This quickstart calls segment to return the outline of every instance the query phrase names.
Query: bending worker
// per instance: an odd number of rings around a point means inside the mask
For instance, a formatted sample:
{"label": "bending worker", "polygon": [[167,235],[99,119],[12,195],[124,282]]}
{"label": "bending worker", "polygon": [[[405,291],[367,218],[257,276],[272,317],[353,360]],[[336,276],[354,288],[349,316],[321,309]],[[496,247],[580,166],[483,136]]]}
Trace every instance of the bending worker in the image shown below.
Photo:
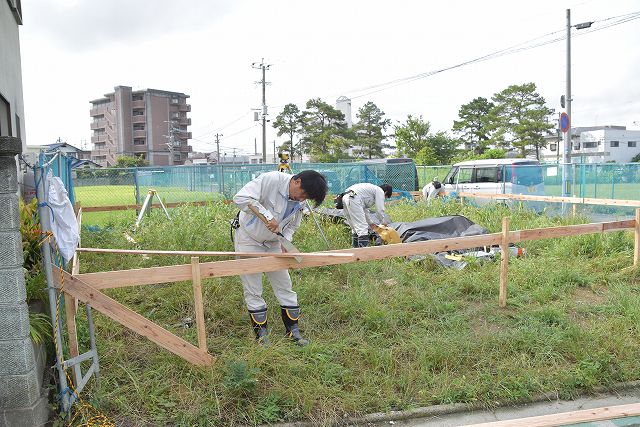
{"label": "bending worker", "polygon": [[445,196],[445,190],[442,184],[439,182],[437,177],[433,177],[435,178],[428,184],[424,186],[422,190],[423,198],[428,204],[434,199],[439,196]]}
{"label": "bending worker", "polygon": [[[283,251],[276,232],[280,231],[286,239],[291,240],[294,233],[300,225],[303,213],[303,202],[307,199],[311,199],[318,205],[322,203],[326,195],[328,187],[324,176],[314,170],[305,170],[293,176],[285,173],[275,171],[262,174],[248,183],[235,195],[233,200],[241,210],[239,214],[239,224],[234,237],[234,244],[236,252],[254,252],[279,253]],[[281,314],[286,330],[286,336],[303,346],[309,343],[302,337],[298,325],[300,310],[296,293],[292,288],[292,283],[288,270],[281,270],[266,273],[275,295],[281,305]],[[244,296],[257,341],[263,344],[268,344],[267,314],[267,305],[262,296],[262,273],[240,275],[243,286]],[[268,221],[267,226],[250,210],[249,205],[257,209]]]}
{"label": "bending worker", "polygon": [[376,206],[376,214],[379,220],[379,224],[388,225],[384,217],[384,200],[391,197],[393,191],[391,186],[387,184],[383,184],[379,186],[368,183],[359,183],[349,187],[341,197],[344,215],[352,231],[352,247],[365,247],[369,245],[369,225],[374,223],[371,218],[369,212],[369,208]]}

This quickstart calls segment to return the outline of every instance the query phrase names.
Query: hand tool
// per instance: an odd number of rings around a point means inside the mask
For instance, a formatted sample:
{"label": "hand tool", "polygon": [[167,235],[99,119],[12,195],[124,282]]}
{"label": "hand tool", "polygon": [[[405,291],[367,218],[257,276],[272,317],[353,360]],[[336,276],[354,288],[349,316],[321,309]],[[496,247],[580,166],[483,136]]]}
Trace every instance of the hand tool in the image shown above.
{"label": "hand tool", "polygon": [[[278,240],[286,252],[293,253],[301,253],[288,239],[286,239],[279,229],[274,233],[278,236]],[[259,210],[253,205],[249,204],[248,206],[251,211],[268,227],[269,222],[265,216],[259,212]],[[295,257],[297,262],[301,262],[302,257],[299,256]]]}

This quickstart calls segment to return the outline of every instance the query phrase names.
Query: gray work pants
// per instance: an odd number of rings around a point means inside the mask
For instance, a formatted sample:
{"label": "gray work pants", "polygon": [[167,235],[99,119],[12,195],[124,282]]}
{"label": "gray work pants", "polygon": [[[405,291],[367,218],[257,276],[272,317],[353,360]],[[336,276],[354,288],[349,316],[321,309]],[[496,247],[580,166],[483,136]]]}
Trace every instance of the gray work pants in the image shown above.
{"label": "gray work pants", "polygon": [[[273,290],[273,291],[281,306],[288,306],[293,307],[298,306],[297,295],[292,289],[292,282],[288,270],[280,270],[266,273]],[[262,297],[263,286],[262,285],[262,273],[256,273],[252,274],[240,275],[243,286],[244,296],[248,310],[259,310],[268,307],[265,301]],[[281,253],[282,251],[280,244],[277,240],[260,243],[253,240],[241,226],[235,231],[234,242],[235,250],[239,252],[252,252]]]}

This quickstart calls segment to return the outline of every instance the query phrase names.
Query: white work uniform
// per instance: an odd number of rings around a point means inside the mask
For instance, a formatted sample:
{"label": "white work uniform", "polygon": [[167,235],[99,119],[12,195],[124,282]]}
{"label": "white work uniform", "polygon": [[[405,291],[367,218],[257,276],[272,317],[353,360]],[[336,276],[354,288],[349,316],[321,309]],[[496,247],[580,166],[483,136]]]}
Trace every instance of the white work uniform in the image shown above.
{"label": "white work uniform", "polygon": [[442,185],[439,189],[435,188],[435,186],[433,182],[431,182],[425,186],[422,191],[423,195],[423,198],[428,204],[440,194],[444,192],[444,188]]}
{"label": "white work uniform", "polygon": [[[281,253],[282,249],[276,234],[270,231],[263,222],[249,210],[248,205],[253,205],[269,220],[276,219],[285,238],[291,240],[294,233],[301,223],[303,206],[300,202],[289,200],[289,185],[292,175],[275,171],[262,174],[248,183],[235,195],[233,200],[241,210],[239,218],[240,226],[235,233],[234,242],[235,250],[239,252],[252,252]],[[292,289],[292,283],[287,269],[266,273],[275,295],[282,306],[298,306],[297,295]],[[266,308],[266,303],[262,297],[262,273],[240,275],[243,286],[245,301],[249,310],[258,310]]]}
{"label": "white work uniform", "polygon": [[369,224],[374,222],[370,219],[369,208],[375,205],[376,209],[376,214],[380,223],[384,223],[384,203],[385,195],[383,190],[378,186],[368,183],[361,183],[353,185],[346,190],[342,200],[344,208],[343,210],[346,219],[353,232],[359,236],[364,236],[368,235]]}

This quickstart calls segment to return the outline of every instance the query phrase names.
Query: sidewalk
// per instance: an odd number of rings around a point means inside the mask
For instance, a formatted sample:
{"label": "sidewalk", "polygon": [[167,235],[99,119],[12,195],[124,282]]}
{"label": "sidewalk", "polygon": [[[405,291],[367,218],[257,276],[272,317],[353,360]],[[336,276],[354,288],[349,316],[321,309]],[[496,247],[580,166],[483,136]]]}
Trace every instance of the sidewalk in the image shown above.
{"label": "sidewalk", "polygon": [[[398,421],[384,421],[362,424],[367,426],[422,427],[454,427],[501,421],[500,426],[513,425],[522,426],[533,425],[522,418],[562,413],[567,412],[629,404],[640,403],[640,389],[623,390],[614,395],[600,394],[589,397],[580,398],[572,401],[559,401],[541,402],[511,407],[498,408],[491,411],[479,411],[465,412],[443,415],[437,415],[421,418]],[[582,422],[571,424],[560,424],[576,427],[607,427],[611,426],[626,427],[640,427],[640,416],[630,416],[610,420],[590,422]],[[555,425],[553,424],[535,424],[539,425]],[[512,419],[513,423],[505,422]]]}

